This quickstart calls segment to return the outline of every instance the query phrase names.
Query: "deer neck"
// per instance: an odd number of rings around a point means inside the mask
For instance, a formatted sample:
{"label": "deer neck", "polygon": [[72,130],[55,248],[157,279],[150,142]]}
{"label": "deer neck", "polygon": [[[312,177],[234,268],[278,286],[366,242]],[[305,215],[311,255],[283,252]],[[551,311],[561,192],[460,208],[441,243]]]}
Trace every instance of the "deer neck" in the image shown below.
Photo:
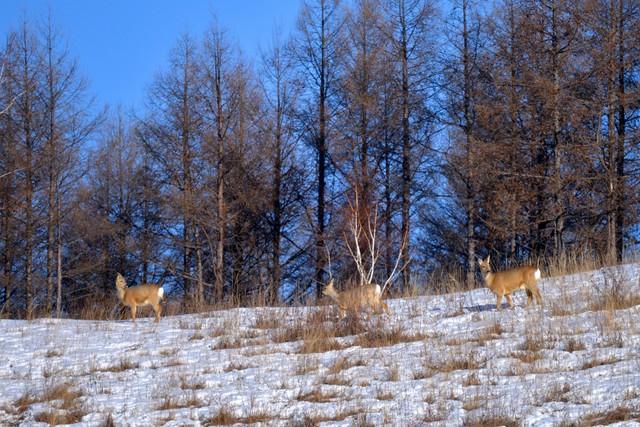
{"label": "deer neck", "polygon": [[489,270],[490,271],[483,272],[483,276],[486,284],[487,286],[488,287],[492,289],[493,287],[494,277],[494,273]]}
{"label": "deer neck", "polygon": [[339,296],[336,290],[332,287],[327,287],[325,290],[325,295],[326,295],[335,301],[338,302],[338,298]]}
{"label": "deer neck", "polygon": [[118,287],[117,289],[118,297],[120,300],[124,300],[125,292],[126,292],[126,288],[124,287]]}

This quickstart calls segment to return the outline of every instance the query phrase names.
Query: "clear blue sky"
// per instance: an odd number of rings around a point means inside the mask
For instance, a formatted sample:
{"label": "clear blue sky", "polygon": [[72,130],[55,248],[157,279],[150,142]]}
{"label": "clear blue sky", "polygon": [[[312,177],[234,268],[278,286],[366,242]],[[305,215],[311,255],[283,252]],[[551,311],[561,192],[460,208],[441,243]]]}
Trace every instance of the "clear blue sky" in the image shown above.
{"label": "clear blue sky", "polygon": [[166,66],[169,52],[181,34],[187,32],[200,38],[215,15],[222,28],[226,29],[231,41],[239,46],[247,58],[257,60],[260,46],[267,47],[276,26],[285,37],[293,29],[301,4],[301,0],[0,0],[0,36],[3,40],[10,29],[15,29],[26,15],[29,22],[38,23],[44,21],[50,6],[55,23],[67,42],[71,53],[78,61],[83,74],[90,82],[92,91],[101,103],[107,103],[113,107],[120,104],[127,110],[131,107],[142,108],[146,91],[155,74]]}

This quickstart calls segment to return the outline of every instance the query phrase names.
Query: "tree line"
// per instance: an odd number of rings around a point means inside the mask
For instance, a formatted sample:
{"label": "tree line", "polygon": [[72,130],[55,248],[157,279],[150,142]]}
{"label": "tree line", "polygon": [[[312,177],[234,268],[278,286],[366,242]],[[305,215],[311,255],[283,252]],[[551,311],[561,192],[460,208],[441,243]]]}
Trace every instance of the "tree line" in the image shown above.
{"label": "tree line", "polygon": [[[173,296],[194,309],[222,301],[288,303],[319,295],[330,273],[345,282],[356,278],[359,269],[348,250],[355,246],[375,255],[375,276],[382,281],[402,266],[390,289],[399,292],[413,286],[432,287],[435,272],[459,266],[473,284],[477,257],[491,254],[501,265],[577,251],[616,260],[636,249],[638,233],[638,83],[640,60],[640,2],[633,0],[502,0],[493,5],[466,0],[439,3],[433,0],[304,0],[292,34],[274,33],[257,58],[246,59],[217,21],[203,35],[179,35],[165,65],[151,81],[143,110],[104,109],[90,91],[51,16],[34,23],[25,20],[6,35],[0,54],[0,311],[4,316],[73,315],[91,302],[113,297],[116,273],[122,273],[130,283],[165,283]],[[354,217],[371,238],[349,245]]]}

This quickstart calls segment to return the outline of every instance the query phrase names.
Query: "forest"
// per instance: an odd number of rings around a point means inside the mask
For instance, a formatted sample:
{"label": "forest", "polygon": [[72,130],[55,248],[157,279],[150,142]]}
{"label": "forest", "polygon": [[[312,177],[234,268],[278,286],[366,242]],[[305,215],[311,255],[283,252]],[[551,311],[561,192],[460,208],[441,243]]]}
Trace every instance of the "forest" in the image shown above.
{"label": "forest", "polygon": [[293,304],[316,299],[330,276],[344,287],[367,267],[376,281],[389,280],[392,295],[415,287],[426,293],[436,289],[439,277],[455,277],[472,287],[479,276],[476,258],[490,256],[496,267],[581,254],[617,262],[638,250],[640,154],[640,1],[636,0],[451,0],[303,0],[292,34],[273,33],[256,58],[245,57],[226,28],[213,21],[205,34],[178,34],[165,66],[150,77],[144,110],[132,111],[106,106],[91,93],[90,76],[84,76],[53,16],[22,20],[3,37],[0,47],[0,316],[22,318],[41,316],[74,317],[93,305],[115,305],[115,276],[119,272],[131,283],[160,283],[185,312],[217,304]]}

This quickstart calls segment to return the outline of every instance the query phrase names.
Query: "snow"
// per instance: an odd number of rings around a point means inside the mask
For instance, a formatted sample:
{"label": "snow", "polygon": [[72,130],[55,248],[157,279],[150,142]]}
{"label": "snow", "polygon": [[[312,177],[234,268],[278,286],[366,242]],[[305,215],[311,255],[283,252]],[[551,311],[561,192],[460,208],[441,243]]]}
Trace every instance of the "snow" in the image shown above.
{"label": "snow", "polygon": [[[542,426],[578,423],[594,424],[639,425],[640,410],[640,304],[640,266],[631,264],[567,276],[542,279],[539,283],[545,305],[525,308],[525,292],[514,295],[515,309],[495,310],[495,297],[486,289],[435,296],[388,300],[392,315],[365,316],[358,328],[353,319],[338,321],[335,307],[245,308],[163,318],[157,325],[152,317],[139,319],[136,326],[129,321],[33,320],[0,320],[0,425],[46,425],[44,414],[76,414],[65,421],[88,426],[103,426],[109,415],[116,426],[157,426],[212,425],[218,422],[275,425],[428,425],[459,426],[472,424]],[[605,304],[610,294],[633,302],[614,309]],[[56,396],[65,390],[75,392],[69,396]]]}

